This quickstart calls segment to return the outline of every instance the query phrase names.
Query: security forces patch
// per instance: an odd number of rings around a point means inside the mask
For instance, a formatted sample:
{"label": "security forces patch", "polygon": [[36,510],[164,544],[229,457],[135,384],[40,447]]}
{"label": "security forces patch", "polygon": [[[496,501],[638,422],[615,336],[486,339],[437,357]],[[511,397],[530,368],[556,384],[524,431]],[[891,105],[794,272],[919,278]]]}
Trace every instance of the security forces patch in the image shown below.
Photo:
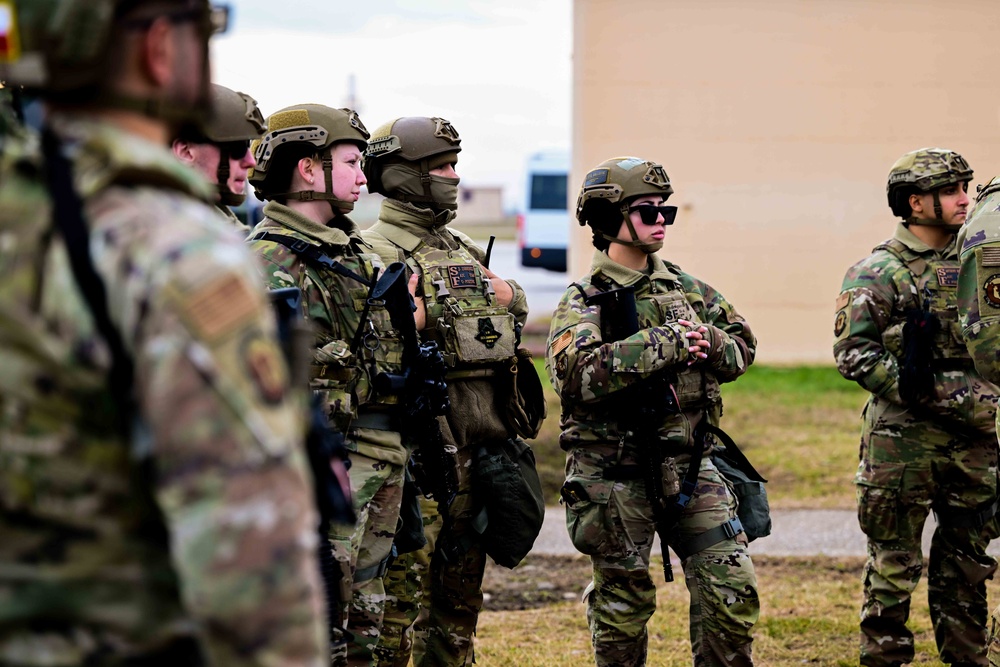
{"label": "security forces patch", "polygon": [[957,287],[958,283],[959,271],[959,267],[938,267],[936,270],[939,287]]}
{"label": "security forces patch", "polygon": [[835,322],[834,335],[839,338],[846,328],[848,319],[846,310],[842,310],[837,313]]}
{"label": "security forces patch", "polygon": [[607,184],[608,183],[610,170],[606,168],[602,168],[593,170],[587,174],[585,178],[584,187]]}
{"label": "security forces patch", "polygon": [[476,287],[476,278],[475,267],[472,265],[449,265],[447,268],[450,286],[453,288],[472,288]]}
{"label": "security forces patch", "polygon": [[1000,309],[1000,274],[994,274],[987,279],[983,285],[983,296],[986,303],[994,308]]}
{"label": "security forces patch", "polygon": [[288,381],[286,366],[279,350],[273,342],[266,338],[259,331],[251,334],[242,344],[243,356],[252,381],[262,399],[269,404],[275,404],[281,401],[284,396]]}
{"label": "security forces patch", "polygon": [[496,330],[491,319],[487,318],[480,318],[478,321],[478,332],[475,339],[482,343],[488,349],[493,349],[502,336],[502,334]]}

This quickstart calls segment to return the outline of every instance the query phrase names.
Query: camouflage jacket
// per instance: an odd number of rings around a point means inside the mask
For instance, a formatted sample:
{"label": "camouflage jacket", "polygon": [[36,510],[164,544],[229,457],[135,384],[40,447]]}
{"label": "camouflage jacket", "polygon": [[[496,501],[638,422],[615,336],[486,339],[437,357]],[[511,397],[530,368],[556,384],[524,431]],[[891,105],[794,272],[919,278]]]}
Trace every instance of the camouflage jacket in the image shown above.
{"label": "camouflage jacket", "polygon": [[[421,336],[436,342],[445,355],[449,368],[448,380],[451,409],[447,417],[448,426],[459,447],[475,442],[505,439],[511,435],[497,410],[483,410],[483,406],[495,406],[507,397],[497,397],[498,388],[508,386],[497,373],[510,372],[510,363],[484,369],[464,363],[452,351],[454,341],[447,338],[443,332],[451,325],[445,321],[444,309],[452,307],[437,297],[444,295],[450,286],[457,295],[465,285],[476,284],[476,289],[482,286],[485,274],[472,263],[482,263],[486,253],[466,235],[441,223],[431,211],[386,198],[382,203],[378,222],[362,233],[363,237],[382,258],[384,262],[405,261],[409,267],[423,277],[420,294],[424,295],[427,320]],[[492,309],[500,312],[519,327],[527,318],[527,300],[523,290],[513,281],[508,281],[514,292],[510,306]],[[433,275],[450,272],[462,277],[449,285],[433,285]],[[420,266],[421,258],[432,258],[436,255],[433,266]],[[453,304],[455,310],[463,310],[473,304],[461,300],[461,304]],[[485,377],[481,374],[492,372],[497,374]]]}
{"label": "camouflage jacket", "polygon": [[871,255],[850,268],[845,276],[837,305],[834,327],[834,352],[839,371],[846,378],[857,382],[875,396],[903,405],[899,390],[899,375],[904,346],[903,331],[907,309],[926,308],[938,316],[941,326],[934,343],[934,395],[927,397],[919,408],[920,415],[903,415],[901,419],[939,418],[943,423],[956,420],[987,433],[993,427],[998,390],[975,370],[964,346],[959,324],[957,290],[959,275],[957,245],[954,240],[942,250],[931,249],[900,222],[893,238],[876,248]]}
{"label": "camouflage jacket", "polygon": [[[377,304],[370,307],[360,344],[353,350],[355,336],[361,324],[373,270],[383,268],[381,261],[361,239],[356,224],[341,215],[328,225],[321,225],[276,202],[268,202],[264,209],[265,218],[253,229],[248,241],[262,262],[267,288],[297,287],[301,290],[303,314],[316,328],[316,345],[310,371],[312,388],[323,395],[331,423],[347,435],[348,448],[369,457],[397,464],[406,463],[406,452],[402,445],[395,413],[397,397],[378,394],[374,387],[374,377],[381,372],[402,373],[402,343],[396,330],[392,327],[385,307]],[[279,242],[257,239],[263,233],[281,234],[320,250],[365,281],[361,282],[309,261]],[[384,415],[386,423],[375,428],[359,427],[359,423],[379,422],[379,415]]]}
{"label": "camouflage jacket", "polygon": [[957,299],[963,336],[969,353],[978,372],[990,382],[1000,384],[1000,356],[996,353],[1000,346],[1000,177],[995,177],[978,195],[975,206],[960,234],[959,243],[961,250]]}
{"label": "camouflage jacket", "polygon": [[[618,417],[628,413],[624,404],[654,371],[671,371],[677,374],[675,386],[682,410],[692,418],[668,414],[660,430],[660,437],[681,446],[689,444],[690,421],[704,415],[717,426],[723,409],[718,384],[731,381],[743,374],[754,359],[757,341],[745,321],[722,295],[708,285],[687,274],[677,266],[650,254],[651,274],[634,271],[615,262],[602,252],[595,251],[590,275],[577,286],[571,285],[563,295],[551,321],[546,360],[549,377],[562,402],[560,445],[565,449],[587,443],[618,443],[623,436]],[[586,304],[584,296],[625,286],[634,286],[640,331],[622,340],[605,342],[602,336],[600,306]],[[674,322],[680,318],[707,325],[712,344],[708,359],[689,365],[688,341],[682,334],[687,330]]]}
{"label": "camouflage jacket", "polygon": [[245,247],[235,237],[221,234],[217,215],[207,203],[207,189],[166,150],[104,123],[53,114],[51,121],[63,139],[88,221],[93,262],[105,286],[109,314],[133,362],[134,428],[127,439],[108,380],[110,354],[70,268],[61,235],[53,232],[52,208],[38,151],[9,148],[0,161],[0,664],[111,664],[126,656],[140,664],[179,641],[199,646],[208,662],[221,665],[319,665],[327,653],[322,594],[314,553],[316,517],[310,482],[300,450],[302,425],[296,407],[287,401],[287,371],[274,339],[276,326]]}

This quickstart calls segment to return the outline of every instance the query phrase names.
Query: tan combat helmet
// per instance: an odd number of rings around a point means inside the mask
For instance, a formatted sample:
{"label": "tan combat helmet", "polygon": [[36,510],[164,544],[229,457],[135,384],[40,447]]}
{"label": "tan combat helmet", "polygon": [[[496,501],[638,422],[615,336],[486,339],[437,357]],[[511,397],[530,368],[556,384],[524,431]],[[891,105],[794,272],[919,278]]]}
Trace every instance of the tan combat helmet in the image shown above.
{"label": "tan combat helmet", "polygon": [[[352,210],[355,203],[337,199],[333,193],[332,170],[332,156],[327,149],[338,143],[347,142],[356,144],[362,152],[367,147],[369,134],[355,111],[348,109],[337,109],[315,104],[304,104],[287,107],[276,112],[267,118],[267,133],[260,139],[253,142],[251,146],[257,165],[251,170],[249,178],[258,199],[290,198],[304,201],[317,200],[329,200],[334,209]],[[284,155],[299,155],[303,157],[320,153],[325,176],[325,192],[302,191],[290,192],[281,191],[288,175],[274,173],[275,161],[281,162]],[[281,164],[278,169],[292,168],[292,165]]]}
{"label": "tan combat helmet", "polygon": [[[207,0],[14,0],[8,42],[17,44],[0,62],[0,79],[8,83],[23,86],[28,92],[56,102],[75,105],[88,104],[127,109],[155,117],[176,120],[199,119],[207,112],[209,72],[208,41],[210,35],[225,31],[228,24],[228,8],[210,6]],[[200,27],[204,38],[204,55],[203,90],[199,100],[193,104],[158,98],[144,98],[107,90],[107,73],[115,69],[109,61],[116,30],[147,25],[160,17],[196,22]]]}
{"label": "tan combat helmet", "polygon": [[[973,177],[972,169],[961,155],[954,151],[938,148],[923,148],[907,153],[897,160],[890,170],[886,188],[888,204],[895,215],[904,219],[907,224],[917,224],[933,226],[954,227],[957,232],[957,225],[944,225],[938,191],[943,186],[970,181]],[[909,202],[910,195],[919,192],[933,192],[936,220],[919,220],[913,217]]]}
{"label": "tan combat helmet", "polygon": [[[629,203],[636,198],[648,195],[657,195],[667,198],[674,193],[668,176],[660,164],[635,157],[617,157],[602,162],[587,173],[577,199],[576,216],[580,225],[591,225],[595,235],[609,242],[641,248],[649,252],[655,252],[663,244],[645,244],[640,242],[629,215]],[[631,242],[622,241],[616,237],[622,221],[626,222],[632,238]],[[664,218],[665,225],[673,224],[677,208],[670,206]]]}
{"label": "tan combat helmet", "polygon": [[[364,168],[369,192],[382,194],[389,198],[434,209],[453,211],[457,209],[457,179],[431,175],[430,170],[457,162],[457,156],[461,149],[461,138],[451,123],[445,119],[434,117],[402,117],[389,122],[376,129],[365,153]],[[438,190],[435,183],[445,186]]]}
{"label": "tan combat helmet", "polygon": [[211,112],[207,120],[199,126],[199,142],[216,144],[220,150],[220,157],[217,175],[217,185],[221,203],[230,206],[239,206],[245,199],[245,195],[233,193],[228,186],[230,174],[229,159],[241,159],[248,149],[252,141],[260,139],[267,129],[264,119],[254,99],[245,93],[235,91],[217,84],[211,84]]}

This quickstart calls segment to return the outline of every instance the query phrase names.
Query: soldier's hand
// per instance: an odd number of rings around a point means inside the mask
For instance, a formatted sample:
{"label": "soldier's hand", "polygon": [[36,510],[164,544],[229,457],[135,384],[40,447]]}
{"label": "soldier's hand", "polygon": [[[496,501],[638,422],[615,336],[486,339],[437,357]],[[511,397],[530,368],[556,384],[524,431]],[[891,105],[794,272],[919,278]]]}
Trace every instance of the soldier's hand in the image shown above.
{"label": "soldier's hand", "polygon": [[426,325],[426,309],[424,297],[416,295],[420,282],[420,275],[414,272],[410,277],[408,283],[408,290],[414,302],[415,308],[413,315],[416,328],[419,332],[424,329]]}
{"label": "soldier's hand", "polygon": [[692,330],[684,334],[690,343],[688,351],[694,358],[688,361],[688,365],[707,359],[711,346],[710,342],[706,336],[708,329],[703,325],[697,325],[687,320],[680,319],[676,321],[683,326],[692,327]]}
{"label": "soldier's hand", "polygon": [[490,280],[499,302],[502,306],[509,307],[513,300],[514,294],[513,288],[502,278],[489,269],[481,265],[482,269]]}

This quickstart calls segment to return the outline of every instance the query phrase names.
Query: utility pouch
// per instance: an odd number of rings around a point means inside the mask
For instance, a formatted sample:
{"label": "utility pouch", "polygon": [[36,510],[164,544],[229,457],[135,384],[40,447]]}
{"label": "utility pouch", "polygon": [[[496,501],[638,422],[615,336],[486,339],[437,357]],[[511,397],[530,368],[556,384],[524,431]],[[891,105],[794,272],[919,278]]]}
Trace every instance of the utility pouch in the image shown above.
{"label": "utility pouch", "polygon": [[769,506],[765,486],[766,480],[755,469],[730,436],[718,427],[707,424],[703,427],[724,445],[712,452],[711,459],[724,478],[731,484],[738,501],[737,515],[749,541],[770,535],[772,527]]}
{"label": "utility pouch", "polygon": [[662,492],[664,497],[676,496],[681,492],[681,479],[678,473],[675,459],[671,457],[666,457],[661,464],[661,474]]}
{"label": "utility pouch", "polygon": [[457,363],[474,363],[495,362],[514,357],[516,344],[515,319],[505,307],[477,308],[467,312],[455,303],[447,306],[454,312],[453,316],[444,318],[451,329],[450,341],[446,335],[446,346],[452,347]]}

